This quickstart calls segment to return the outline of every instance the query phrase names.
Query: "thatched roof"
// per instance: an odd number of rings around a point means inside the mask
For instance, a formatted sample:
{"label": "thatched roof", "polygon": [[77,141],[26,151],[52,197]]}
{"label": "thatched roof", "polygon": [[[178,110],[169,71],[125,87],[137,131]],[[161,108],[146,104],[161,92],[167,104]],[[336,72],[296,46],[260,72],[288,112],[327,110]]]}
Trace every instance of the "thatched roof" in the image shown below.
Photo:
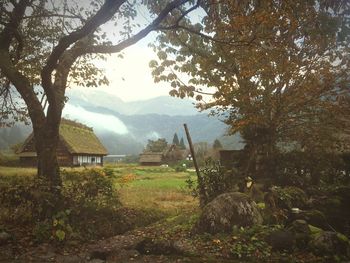
{"label": "thatched roof", "polygon": [[163,153],[161,152],[145,152],[141,154],[140,153],[140,158],[139,162],[142,163],[161,163],[163,159]]}
{"label": "thatched roof", "polygon": [[68,120],[62,120],[60,127],[60,137],[65,143],[70,153],[78,154],[79,153],[90,154],[94,154],[107,155],[107,150],[101,143],[97,137],[94,133],[92,129],[82,124]]}
{"label": "thatched roof", "polygon": [[[64,143],[68,150],[72,154],[84,154],[107,155],[107,151],[105,147],[101,143],[95,134],[94,135],[93,129],[80,123],[62,118],[59,131],[60,139]],[[24,157],[28,155],[29,152],[23,152],[24,146],[26,144],[34,137],[32,133],[26,140],[19,152],[19,155]]]}

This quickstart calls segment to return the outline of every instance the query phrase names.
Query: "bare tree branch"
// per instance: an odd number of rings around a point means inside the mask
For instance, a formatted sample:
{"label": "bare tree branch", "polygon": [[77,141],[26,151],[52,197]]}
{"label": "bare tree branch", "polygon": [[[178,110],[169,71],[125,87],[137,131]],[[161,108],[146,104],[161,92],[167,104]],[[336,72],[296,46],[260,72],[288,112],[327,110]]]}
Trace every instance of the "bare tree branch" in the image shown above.
{"label": "bare tree branch", "polygon": [[[81,54],[96,53],[116,53],[121,51],[127,47],[133,45],[141,39],[148,35],[152,31],[156,30],[160,24],[167,16],[172,10],[181,5],[189,1],[187,0],[177,0],[170,3],[164,8],[153,22],[148,25],[148,26],[129,38],[115,45],[108,46],[104,45],[98,45],[85,47],[84,50],[81,50]],[[191,10],[195,10],[192,7]]]}

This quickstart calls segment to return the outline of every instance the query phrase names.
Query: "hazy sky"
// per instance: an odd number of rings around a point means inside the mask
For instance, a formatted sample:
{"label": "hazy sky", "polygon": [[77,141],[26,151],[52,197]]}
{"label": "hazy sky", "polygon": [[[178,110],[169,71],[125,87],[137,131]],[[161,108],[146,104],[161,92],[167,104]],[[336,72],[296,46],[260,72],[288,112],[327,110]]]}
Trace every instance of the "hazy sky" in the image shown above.
{"label": "hazy sky", "polygon": [[142,100],[164,95],[168,95],[170,89],[170,85],[166,83],[159,83],[155,84],[151,74],[151,70],[148,65],[150,60],[156,59],[156,55],[151,48],[146,45],[154,38],[151,36],[129,47],[122,52],[123,58],[117,57],[117,54],[113,54],[108,57],[107,61],[97,61],[96,64],[101,68],[105,68],[105,74],[110,83],[108,87],[100,87],[95,89],[101,89],[107,92],[115,95],[126,101]]}
{"label": "hazy sky", "polygon": [[[106,75],[110,82],[109,87],[98,87],[121,98],[122,100],[127,101],[143,100],[164,95],[168,95],[171,88],[169,83],[154,83],[149,66],[148,67],[150,60],[158,58],[148,44],[155,41],[157,34],[156,32],[152,32],[146,37],[135,44],[123,50],[124,59],[117,58],[117,54],[111,55],[106,62],[102,61],[97,62],[101,67],[106,69]],[[136,32],[142,29],[144,25],[147,25],[154,19],[149,16],[148,10],[144,7],[140,6],[136,8],[138,14],[134,22],[143,25],[141,28],[134,30]],[[110,38],[115,44],[120,37],[118,33],[119,29],[110,21],[102,26],[102,30],[107,32],[109,38]],[[191,19],[197,22],[200,21],[202,15],[200,11],[196,11],[191,14]],[[89,3],[84,0],[85,6]]]}

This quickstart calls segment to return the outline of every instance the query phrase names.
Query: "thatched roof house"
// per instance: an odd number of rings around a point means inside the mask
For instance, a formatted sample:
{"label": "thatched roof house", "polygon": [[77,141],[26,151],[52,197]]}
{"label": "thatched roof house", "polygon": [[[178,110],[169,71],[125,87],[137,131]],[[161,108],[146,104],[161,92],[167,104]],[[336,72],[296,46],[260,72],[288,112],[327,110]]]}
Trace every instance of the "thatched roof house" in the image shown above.
{"label": "thatched roof house", "polygon": [[155,166],[160,165],[166,163],[170,163],[186,159],[186,158],[188,154],[188,150],[184,149],[180,149],[177,145],[171,144],[166,147],[163,152],[154,152],[146,151],[141,154],[140,153],[140,157],[139,161],[141,165],[153,165]]}
{"label": "thatched roof house", "polygon": [[[70,166],[93,165],[103,165],[103,156],[107,155],[107,150],[101,143],[93,131],[93,129],[82,124],[70,120],[62,119],[59,132],[59,142],[57,152],[58,161],[60,166]],[[37,162],[37,155],[35,149],[35,144],[33,132],[25,141],[18,152],[20,159],[21,166],[36,166]]]}

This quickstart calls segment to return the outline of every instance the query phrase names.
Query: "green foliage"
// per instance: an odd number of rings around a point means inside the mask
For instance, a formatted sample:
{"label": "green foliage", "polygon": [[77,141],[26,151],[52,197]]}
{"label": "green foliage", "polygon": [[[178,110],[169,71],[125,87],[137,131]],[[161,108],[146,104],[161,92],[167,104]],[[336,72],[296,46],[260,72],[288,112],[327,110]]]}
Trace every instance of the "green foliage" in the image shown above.
{"label": "green foliage", "polygon": [[181,149],[186,149],[186,148],[183,137],[180,139],[180,141],[179,145]]}
{"label": "green foliage", "polygon": [[117,208],[120,204],[114,182],[113,174],[113,170],[108,168],[100,169],[86,169],[86,168],[80,171],[76,170],[62,170],[61,174],[63,181],[64,188],[63,186],[62,194],[66,197],[68,202],[71,202],[79,207],[94,207],[98,208],[107,207]]}
{"label": "green foliage", "polygon": [[346,169],[346,165],[340,154],[333,154],[316,149],[308,149],[303,152],[299,151],[292,151],[276,155],[276,169],[277,173],[276,184],[283,186],[294,186],[306,189],[310,184],[315,185],[320,185],[321,182],[332,183],[330,184],[341,183],[346,183],[347,178],[344,173]]}
{"label": "green foliage", "polygon": [[167,139],[162,138],[155,141],[153,140],[148,140],[148,143],[146,147],[146,150],[152,152],[163,152],[166,148],[168,144],[166,140]]}
{"label": "green foliage", "polygon": [[69,238],[69,237],[73,232],[73,230],[69,222],[69,215],[71,214],[71,210],[67,209],[68,210],[58,212],[57,214],[53,216],[52,225],[52,230],[53,236],[51,237],[61,242],[62,242]]}
{"label": "green foliage", "polygon": [[188,186],[195,196],[199,197],[202,204],[206,204],[213,200],[216,197],[221,194],[229,191],[233,189],[234,185],[234,176],[230,173],[224,170],[220,163],[211,159],[207,159],[204,167],[200,171],[200,177],[198,178],[198,182],[196,185],[190,178],[186,181]]}
{"label": "green foliage", "polygon": [[239,228],[235,227],[233,230],[233,239],[237,241],[232,244],[230,251],[233,257],[242,260],[246,259],[265,260],[271,257],[272,251],[270,246],[266,243],[265,238],[268,234],[275,230],[280,228],[280,225],[269,226],[258,225],[248,228]]}
{"label": "green foliage", "polygon": [[298,208],[302,209],[306,207],[307,197],[305,193],[302,189],[295,187],[287,187],[283,188],[279,187],[273,187],[273,191],[277,194],[277,204],[276,204],[279,208],[284,209],[290,210],[293,208]]}
{"label": "green foliage", "polygon": [[177,133],[175,133],[172,141],[173,144],[179,146],[180,144],[179,139]]}
{"label": "green foliage", "polygon": [[[93,168],[94,169],[72,170],[62,170],[61,174],[63,181],[62,194],[60,207],[52,207],[54,195],[50,194],[43,183],[39,180],[29,176],[2,176],[0,183],[0,221],[19,225],[26,224],[33,225],[33,234],[36,240],[40,242],[51,240],[61,242],[74,238],[94,238],[100,235],[105,236],[114,233],[118,233],[128,225],[121,218],[118,212],[120,205],[119,198],[115,184],[114,175],[114,171],[110,168],[99,169]],[[48,212],[53,210],[57,211],[52,217],[48,217]],[[92,222],[104,221],[104,225],[96,224]],[[85,229],[89,224],[88,231]]]}
{"label": "green foliage", "polygon": [[179,164],[181,165],[176,165],[174,169],[175,169],[176,172],[185,172],[187,170],[186,165],[183,165]]}

